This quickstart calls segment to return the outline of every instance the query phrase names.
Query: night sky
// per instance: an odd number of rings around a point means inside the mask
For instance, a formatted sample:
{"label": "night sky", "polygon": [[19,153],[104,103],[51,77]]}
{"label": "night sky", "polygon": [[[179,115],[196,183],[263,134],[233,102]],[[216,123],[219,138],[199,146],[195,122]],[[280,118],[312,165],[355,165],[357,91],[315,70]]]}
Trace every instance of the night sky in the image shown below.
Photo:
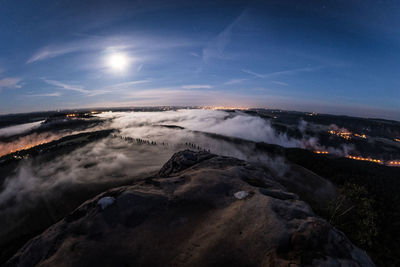
{"label": "night sky", "polygon": [[400,1],[359,0],[327,1],[133,1],[102,0],[58,1],[32,1],[0,0],[0,113],[8,113],[71,108],[173,105],[207,105],[276,108],[395,119],[400,120]]}

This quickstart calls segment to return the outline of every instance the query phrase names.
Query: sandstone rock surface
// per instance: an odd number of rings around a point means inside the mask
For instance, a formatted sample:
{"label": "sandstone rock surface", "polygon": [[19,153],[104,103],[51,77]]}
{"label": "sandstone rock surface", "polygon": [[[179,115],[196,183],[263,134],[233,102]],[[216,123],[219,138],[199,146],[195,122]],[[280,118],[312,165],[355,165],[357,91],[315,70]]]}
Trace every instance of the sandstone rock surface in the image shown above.
{"label": "sandstone rock surface", "polygon": [[[375,266],[366,253],[354,246],[345,235],[314,214],[308,204],[300,200],[297,194],[290,192],[263,169],[237,159],[213,155],[205,152],[182,151],[176,154],[167,162],[158,175],[132,185],[109,190],[86,202],[68,216],[28,242],[16,255],[7,262],[7,266]],[[103,209],[96,202],[105,197],[113,198],[114,202]],[[236,198],[234,194],[240,190],[249,194],[243,199]]]}

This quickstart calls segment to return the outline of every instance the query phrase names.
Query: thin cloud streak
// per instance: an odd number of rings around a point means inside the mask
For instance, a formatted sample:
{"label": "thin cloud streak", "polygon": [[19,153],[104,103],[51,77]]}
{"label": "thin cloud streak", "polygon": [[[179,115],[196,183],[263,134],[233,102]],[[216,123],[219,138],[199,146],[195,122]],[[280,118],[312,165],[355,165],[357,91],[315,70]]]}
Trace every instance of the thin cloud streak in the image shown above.
{"label": "thin cloud streak", "polygon": [[241,83],[247,80],[248,79],[232,79],[224,83],[224,85],[231,85]]}
{"label": "thin cloud streak", "polygon": [[259,73],[246,69],[242,69],[241,71],[245,73],[249,74],[258,78],[263,78],[261,79],[282,75],[292,75],[303,72],[313,72],[321,69],[323,67],[319,66],[317,67],[309,67],[299,68],[288,70],[275,72],[264,74]]}
{"label": "thin cloud streak", "polygon": [[56,92],[52,93],[48,93],[38,94],[32,94],[26,95],[24,96],[31,97],[58,97],[62,95],[60,92]]}
{"label": "thin cloud streak", "polygon": [[288,86],[288,83],[283,82],[279,81],[272,81],[272,83],[284,86]]}
{"label": "thin cloud streak", "polygon": [[[107,94],[116,92],[120,92],[124,90],[125,89],[131,89],[130,86],[135,85],[147,83],[152,82],[149,80],[140,80],[132,81],[111,85],[98,89],[89,90],[80,85],[73,85],[58,81],[54,80],[43,79],[43,82],[44,81],[49,84],[66,90],[76,91],[86,95],[87,96],[94,96]],[[51,96],[56,96],[54,95],[48,95]]]}
{"label": "thin cloud streak", "polygon": [[123,88],[133,85],[148,83],[152,82],[151,81],[152,80],[145,80],[141,80],[131,81],[127,82],[119,83],[112,85],[104,87],[104,89],[107,88]]}
{"label": "thin cloud streak", "polygon": [[203,85],[186,85],[180,86],[184,89],[211,89],[212,87],[211,85],[205,84]]}
{"label": "thin cloud streak", "polygon": [[70,42],[65,44],[55,44],[44,47],[32,55],[25,63],[28,64],[61,56],[72,53],[94,51],[100,51],[108,49],[126,50],[135,50],[141,53],[148,51],[155,51],[198,45],[197,43],[181,38],[169,38],[168,40],[157,37],[149,36],[143,36],[133,33],[131,34],[126,34],[133,37],[123,37],[119,36],[103,37],[92,36],[88,38]]}
{"label": "thin cloud streak", "polygon": [[27,64],[46,59],[54,58],[55,57],[70,53],[75,52],[79,50],[79,47],[59,47],[61,48],[53,47],[46,47],[39,51],[30,58],[28,59]]}
{"label": "thin cloud streak", "polygon": [[20,86],[19,83],[21,80],[20,78],[6,77],[7,78],[0,79],[0,90],[6,88],[21,88],[21,84]]}
{"label": "thin cloud streak", "polygon": [[83,88],[83,87],[75,85],[72,85],[61,82],[55,80],[51,80],[43,79],[45,82],[51,85],[67,90],[75,91],[87,94],[91,92],[90,91]]}
{"label": "thin cloud streak", "polygon": [[210,58],[225,59],[226,59],[226,55],[224,55],[224,53],[225,49],[231,41],[232,33],[233,30],[240,22],[245,16],[247,13],[245,9],[239,16],[235,18],[236,19],[230,24],[222,31],[210,42],[208,44],[203,50],[202,53],[202,57],[203,61],[207,62]]}
{"label": "thin cloud streak", "polygon": [[189,54],[194,57],[200,58],[201,57],[198,53],[192,52],[189,53]]}
{"label": "thin cloud streak", "polygon": [[135,80],[137,81],[132,81],[121,83],[116,84],[107,86],[100,89],[90,90],[90,92],[86,95],[89,96],[94,96],[107,94],[119,92],[123,91],[127,89],[132,89],[132,87],[130,86],[148,83],[152,82],[149,80]]}

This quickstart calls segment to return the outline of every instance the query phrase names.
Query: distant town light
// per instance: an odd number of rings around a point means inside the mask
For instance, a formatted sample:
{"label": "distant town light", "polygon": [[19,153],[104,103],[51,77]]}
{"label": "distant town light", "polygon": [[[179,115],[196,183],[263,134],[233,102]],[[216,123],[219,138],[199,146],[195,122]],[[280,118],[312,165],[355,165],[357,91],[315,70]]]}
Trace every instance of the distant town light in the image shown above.
{"label": "distant town light", "polygon": [[355,156],[347,155],[346,158],[352,159],[354,160],[367,161],[376,163],[381,164],[383,164],[383,161],[378,159],[368,158],[361,157],[359,156]]}
{"label": "distant town light", "polygon": [[329,154],[329,152],[328,151],[324,151],[317,150],[313,151],[314,153],[319,154]]}
{"label": "distant town light", "polygon": [[350,132],[342,131],[338,131],[330,130],[329,133],[333,135],[336,135],[344,139],[348,140],[352,139],[351,138],[352,133]]}
{"label": "distant town light", "polygon": [[362,135],[358,134],[354,134],[354,136],[365,139],[367,138],[365,134],[360,134]]}

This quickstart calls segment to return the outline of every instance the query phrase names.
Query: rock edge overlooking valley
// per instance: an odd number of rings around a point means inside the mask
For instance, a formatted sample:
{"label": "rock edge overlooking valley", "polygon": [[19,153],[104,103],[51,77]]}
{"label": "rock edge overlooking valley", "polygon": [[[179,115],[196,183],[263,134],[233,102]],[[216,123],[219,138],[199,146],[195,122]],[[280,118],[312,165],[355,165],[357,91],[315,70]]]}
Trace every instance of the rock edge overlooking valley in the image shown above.
{"label": "rock edge overlooking valley", "polygon": [[[352,244],[346,236],[314,213],[298,192],[289,192],[278,179],[262,168],[234,158],[224,157],[204,152],[195,152],[186,150],[177,153],[162,167],[158,175],[130,185],[109,190],[84,203],[72,213],[30,241],[6,263],[6,266],[374,266],[367,254]],[[294,183],[286,181],[285,185]]]}

